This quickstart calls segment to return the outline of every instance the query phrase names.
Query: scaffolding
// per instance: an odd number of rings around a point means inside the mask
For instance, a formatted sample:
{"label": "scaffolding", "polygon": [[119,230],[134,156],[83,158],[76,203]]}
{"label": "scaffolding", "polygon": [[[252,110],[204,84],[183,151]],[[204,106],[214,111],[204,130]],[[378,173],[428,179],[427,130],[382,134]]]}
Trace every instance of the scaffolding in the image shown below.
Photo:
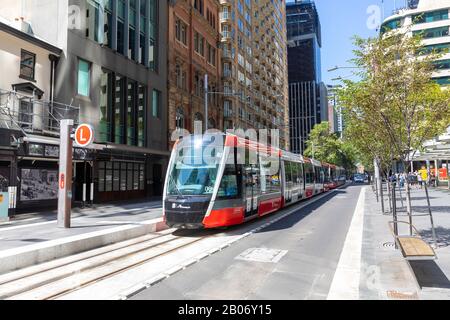
{"label": "scaffolding", "polygon": [[14,91],[9,91],[0,89],[0,128],[18,131],[21,131],[25,136],[32,134],[59,137],[60,131],[60,121],[63,119],[69,119],[74,120],[75,127],[79,124],[80,108],[73,106],[39,99],[35,96],[28,96],[20,94]]}

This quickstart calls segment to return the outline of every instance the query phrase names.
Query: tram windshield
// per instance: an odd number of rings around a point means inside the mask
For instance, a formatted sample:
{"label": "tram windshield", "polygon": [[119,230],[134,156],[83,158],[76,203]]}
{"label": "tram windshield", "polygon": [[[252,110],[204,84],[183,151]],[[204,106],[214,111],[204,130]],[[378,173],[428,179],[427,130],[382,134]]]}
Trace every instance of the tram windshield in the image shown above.
{"label": "tram windshield", "polygon": [[177,146],[175,158],[171,168],[170,168],[167,191],[167,195],[174,196],[212,196],[218,176],[219,167],[223,156],[223,149],[219,148],[213,148],[209,145],[189,143],[185,143]]}

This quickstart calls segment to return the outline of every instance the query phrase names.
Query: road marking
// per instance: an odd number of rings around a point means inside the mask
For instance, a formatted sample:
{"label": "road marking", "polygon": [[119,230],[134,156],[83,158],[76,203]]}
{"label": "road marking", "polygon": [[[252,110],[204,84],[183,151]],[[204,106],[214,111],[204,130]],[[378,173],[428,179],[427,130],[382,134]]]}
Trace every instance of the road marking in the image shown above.
{"label": "road marking", "polygon": [[[40,218],[29,218],[31,219],[19,220],[12,222],[7,222],[0,224],[0,231],[8,231],[21,229],[57,223],[57,219],[55,219],[48,221],[36,223],[25,223],[32,221],[42,219]],[[105,212],[101,214],[97,214],[92,217],[96,217],[100,218],[106,215],[119,214],[126,214],[135,213],[135,212],[148,210],[152,211],[157,209],[158,211],[161,209],[161,205],[156,207],[139,208],[127,210],[123,209],[114,210],[110,212]],[[75,214],[80,214],[80,216],[73,217],[73,221],[74,220],[85,217],[81,214],[89,215],[91,213],[95,213],[99,210],[89,210],[89,211],[78,213],[72,213]],[[139,221],[127,221],[123,222],[121,221],[117,221],[117,224],[129,223],[132,224],[139,224]],[[2,226],[12,225],[12,227],[2,227]],[[20,225],[16,226],[13,225],[20,223]],[[115,224],[109,221],[107,223]]]}
{"label": "road marking", "polygon": [[[222,245],[218,247],[202,253],[186,261],[180,265],[184,267],[183,269],[201,262],[205,259],[222,251],[221,247],[229,247],[243,239],[244,239],[253,235],[262,229],[266,228],[287,217],[292,215],[309,206],[331,195],[335,194],[338,189],[336,189],[307,200],[307,202],[294,205],[291,209],[291,207],[286,208],[287,212],[275,218],[275,217],[263,226],[257,227],[252,230],[234,238],[234,239],[226,243],[226,246]],[[140,289],[144,287],[150,288],[171,277],[165,273],[161,273],[155,277],[140,284],[135,286],[134,289],[123,292],[114,297],[113,300],[126,300],[137,294],[132,294],[133,291],[141,291]],[[281,252],[280,259],[289,251]],[[211,252],[216,252],[212,254]]]}
{"label": "road marking", "polygon": [[21,229],[38,226],[51,224],[56,223],[56,220],[52,220],[52,221],[43,222],[39,223],[35,223],[22,225],[12,227],[0,228],[0,232],[9,231],[14,230]]}
{"label": "road marking", "polygon": [[361,191],[347,236],[344,245],[340,258],[328,295],[327,300],[359,300],[359,290],[361,267],[361,255],[363,231],[365,196],[367,187],[364,187]]}
{"label": "road marking", "polygon": [[289,252],[286,250],[282,250],[262,248],[249,248],[234,259],[238,260],[268,263],[277,263]]}

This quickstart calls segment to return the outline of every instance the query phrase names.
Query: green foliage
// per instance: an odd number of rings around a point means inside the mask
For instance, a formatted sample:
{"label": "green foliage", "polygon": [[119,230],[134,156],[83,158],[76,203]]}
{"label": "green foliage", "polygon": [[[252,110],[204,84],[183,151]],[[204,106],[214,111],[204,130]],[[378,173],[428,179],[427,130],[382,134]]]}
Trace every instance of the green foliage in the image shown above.
{"label": "green foliage", "polygon": [[321,161],[338,165],[343,167],[351,171],[355,168],[356,162],[356,154],[357,150],[350,144],[339,139],[337,135],[330,132],[329,122],[323,122],[316,125],[311,132],[309,138],[305,152],[305,156]]}
{"label": "green foliage", "polygon": [[420,36],[411,37],[399,32],[394,32],[382,37],[365,39],[355,38],[355,58],[351,61],[361,70],[355,73],[360,77],[360,81],[344,81],[344,86],[337,91],[343,110],[346,127],[345,137],[356,148],[362,162],[367,165],[377,157],[383,169],[388,169],[394,159],[409,163],[416,151],[420,150],[425,141],[429,140],[442,133],[450,124],[450,91],[441,89],[431,78],[433,71],[433,62],[440,56],[434,52],[417,59],[416,53],[424,50]]}

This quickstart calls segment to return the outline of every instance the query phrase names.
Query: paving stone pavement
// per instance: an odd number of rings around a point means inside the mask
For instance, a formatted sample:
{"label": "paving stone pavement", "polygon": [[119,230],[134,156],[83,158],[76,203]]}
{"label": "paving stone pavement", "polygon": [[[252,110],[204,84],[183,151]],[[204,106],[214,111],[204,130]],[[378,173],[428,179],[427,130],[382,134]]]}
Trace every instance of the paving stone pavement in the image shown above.
{"label": "paving stone pavement", "polygon": [[[391,213],[381,214],[381,205],[376,201],[376,196],[369,187],[366,196],[364,226],[362,249],[362,265],[360,287],[360,298],[368,300],[383,299],[410,300],[430,300],[443,299],[450,300],[450,191],[443,189],[430,189],[429,193],[437,239],[437,248],[435,249],[438,259],[434,261],[419,261],[408,263],[402,256],[401,252],[395,249],[393,237],[388,226],[388,222],[394,220]],[[425,189],[412,189],[411,194],[413,217],[413,223],[427,242],[434,245],[431,224],[429,217]],[[397,201],[399,221],[409,221],[406,211],[402,206],[406,206],[406,197],[405,190],[402,190],[402,199],[397,189]],[[399,227],[399,234],[407,235],[409,231],[407,226]],[[387,196],[384,209],[388,210],[389,206]],[[417,281],[414,279],[414,273]]]}

